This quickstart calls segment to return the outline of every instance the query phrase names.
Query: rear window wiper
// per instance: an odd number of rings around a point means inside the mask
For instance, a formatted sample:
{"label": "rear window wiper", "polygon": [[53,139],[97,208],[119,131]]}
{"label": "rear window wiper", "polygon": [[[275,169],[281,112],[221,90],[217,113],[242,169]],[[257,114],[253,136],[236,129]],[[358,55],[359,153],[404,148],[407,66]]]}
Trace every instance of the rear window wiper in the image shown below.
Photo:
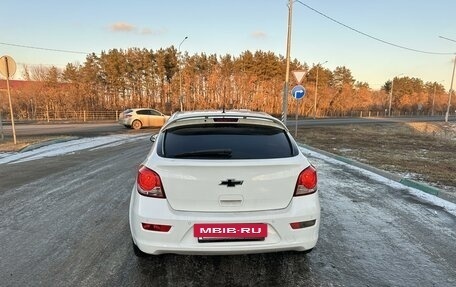
{"label": "rear window wiper", "polygon": [[180,153],[173,156],[175,158],[193,158],[191,157],[200,158],[230,158],[232,153],[232,149],[213,149],[209,150],[200,150],[188,152]]}

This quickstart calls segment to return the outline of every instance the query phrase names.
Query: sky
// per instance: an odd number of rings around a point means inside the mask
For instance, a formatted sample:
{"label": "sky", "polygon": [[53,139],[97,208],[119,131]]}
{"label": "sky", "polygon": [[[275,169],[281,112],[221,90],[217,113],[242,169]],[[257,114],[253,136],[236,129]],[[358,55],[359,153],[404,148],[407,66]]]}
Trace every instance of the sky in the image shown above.
{"label": "sky", "polygon": [[[173,46],[190,55],[203,53],[210,54],[239,56],[245,51],[271,51],[278,55],[286,56],[288,0],[185,0],[163,1],[149,0],[111,1],[0,0],[2,11],[2,30],[0,34],[0,56],[9,55],[17,62],[18,70],[12,79],[22,79],[22,65],[38,65],[53,66],[63,69],[67,63],[83,64],[88,53],[135,47],[156,50]],[[291,42],[290,57],[310,66],[325,62],[324,67],[333,70],[339,66],[348,67],[357,81],[366,82],[374,89],[378,89],[387,81],[398,75],[419,78],[426,82],[440,82],[448,91],[450,87],[454,55],[456,51],[456,0],[385,0],[379,1],[357,0],[300,0],[293,2],[291,29]],[[383,43],[385,42],[419,51],[412,51]],[[421,52],[442,53],[444,54],[431,54]]]}

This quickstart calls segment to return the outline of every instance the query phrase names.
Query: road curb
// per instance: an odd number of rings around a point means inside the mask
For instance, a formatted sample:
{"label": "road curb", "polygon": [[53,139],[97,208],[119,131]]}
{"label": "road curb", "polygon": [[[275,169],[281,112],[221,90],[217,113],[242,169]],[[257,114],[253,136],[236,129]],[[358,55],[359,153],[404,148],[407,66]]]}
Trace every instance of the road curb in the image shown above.
{"label": "road curb", "polygon": [[440,189],[430,186],[429,185],[414,181],[406,178],[402,178],[399,182],[404,185],[410,187],[414,188],[433,195],[438,196],[440,195]]}
{"label": "road curb", "polygon": [[376,174],[404,185],[408,187],[414,188],[424,192],[441,198],[441,190],[435,187],[419,182],[406,178],[400,176],[387,171],[383,170],[377,168],[348,158],[325,151],[306,145],[307,144],[298,143],[299,146],[307,149],[324,155],[342,162],[367,170]]}

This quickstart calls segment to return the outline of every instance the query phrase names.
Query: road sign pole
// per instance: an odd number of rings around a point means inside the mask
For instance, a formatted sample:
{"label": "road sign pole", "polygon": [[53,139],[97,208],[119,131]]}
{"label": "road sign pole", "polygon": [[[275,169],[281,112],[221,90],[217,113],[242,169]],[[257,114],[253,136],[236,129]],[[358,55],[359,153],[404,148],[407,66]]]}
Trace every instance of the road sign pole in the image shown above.
{"label": "road sign pole", "polygon": [[295,139],[297,136],[297,132],[299,107],[298,103],[300,99],[304,97],[306,95],[306,91],[304,87],[300,85],[296,85],[298,86],[293,87],[292,92],[292,96],[296,99],[296,103],[295,122]]}
{"label": "road sign pole", "polygon": [[4,134],[3,129],[2,116],[1,109],[0,111],[0,137],[3,142],[4,138]]}
{"label": "road sign pole", "polygon": [[295,122],[295,137],[296,141],[297,139],[298,131],[297,133],[298,127],[298,116],[299,108],[298,103],[299,105],[299,101],[300,100],[296,99],[296,107]]}
{"label": "road sign pole", "polygon": [[[10,112],[12,127],[14,143],[15,144],[17,143],[16,138],[13,110],[12,105],[10,89],[9,80],[10,76],[14,75],[16,71],[16,64],[14,60],[10,57],[8,56],[2,56],[0,59],[0,73],[6,77],[7,88],[7,92],[9,101]],[[2,128],[2,140],[3,138],[3,126]],[[1,122],[1,118],[0,116],[0,120]]]}
{"label": "road sign pole", "polygon": [[5,58],[7,69],[7,75],[6,79],[7,83],[7,90],[9,101],[10,111],[12,127],[14,144],[17,144],[15,128],[13,112],[11,97],[10,91],[9,78],[9,74],[8,67],[7,58]]}

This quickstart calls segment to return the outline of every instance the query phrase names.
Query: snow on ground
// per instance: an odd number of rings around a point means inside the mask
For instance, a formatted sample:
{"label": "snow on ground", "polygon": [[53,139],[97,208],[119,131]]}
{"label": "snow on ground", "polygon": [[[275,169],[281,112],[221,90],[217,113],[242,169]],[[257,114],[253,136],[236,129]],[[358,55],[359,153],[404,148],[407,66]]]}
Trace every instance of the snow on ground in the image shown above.
{"label": "snow on ground", "polygon": [[414,188],[408,187],[400,183],[377,174],[367,170],[354,166],[348,164],[335,159],[304,148],[300,147],[301,151],[307,156],[319,159],[335,165],[341,165],[346,166],[376,181],[396,189],[404,189],[408,191],[413,195],[425,201],[433,204],[436,206],[442,207],[450,213],[456,216],[456,204]]}
{"label": "snow on ground", "polygon": [[[56,156],[73,153],[79,150],[87,149],[91,150],[119,145],[128,142],[145,139],[150,135],[111,135],[92,138],[84,138],[62,142],[59,142],[34,149],[28,151],[11,153],[0,153],[0,164],[11,164],[33,160],[48,157]],[[320,159],[332,164],[347,166],[354,170],[358,171],[366,176],[393,188],[400,189],[406,189],[415,196],[421,199],[443,208],[452,214],[456,216],[456,204],[447,201],[414,188],[407,187],[397,182],[374,173],[348,164],[318,153],[301,147],[302,152],[307,156]]]}
{"label": "snow on ground", "polygon": [[28,161],[38,159],[45,157],[52,157],[72,153],[79,150],[88,149],[94,150],[95,149],[119,145],[124,143],[138,140],[150,137],[150,135],[143,135],[116,135],[88,138],[84,138],[62,142],[58,142],[27,151],[21,152],[0,153],[0,164],[9,163],[15,163]]}

